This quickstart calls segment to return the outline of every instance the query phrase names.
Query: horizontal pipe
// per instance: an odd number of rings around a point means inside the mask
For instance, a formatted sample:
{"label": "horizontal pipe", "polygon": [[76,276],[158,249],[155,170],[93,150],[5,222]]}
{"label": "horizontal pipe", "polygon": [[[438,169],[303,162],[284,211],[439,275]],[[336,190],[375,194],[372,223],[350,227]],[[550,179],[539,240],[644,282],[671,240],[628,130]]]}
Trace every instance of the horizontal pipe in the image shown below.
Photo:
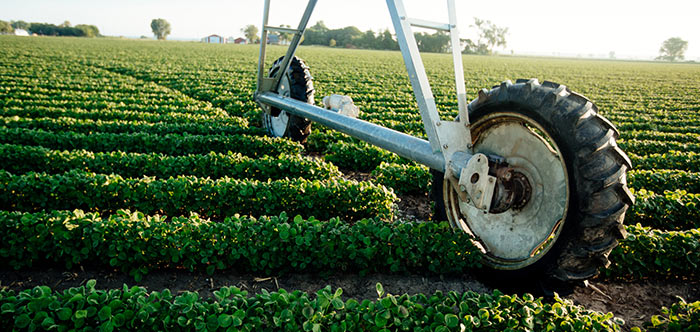
{"label": "horizontal pipe", "polygon": [[264,29],[270,31],[288,33],[294,34],[300,31],[298,29],[281,27],[268,26],[264,26]]}
{"label": "horizontal pipe", "polygon": [[450,30],[450,25],[448,24],[441,23],[413,18],[407,18],[408,21],[410,25],[423,28],[432,29],[440,31],[445,31],[449,32]]}
{"label": "horizontal pipe", "polygon": [[445,171],[445,159],[441,152],[434,153],[429,142],[425,140],[391,129],[370,123],[366,121],[350,117],[293,99],[270,92],[265,92],[257,95],[257,101],[282,110],[297,116],[303,117],[371,144],[395,153],[402,157],[418,162],[438,171]]}

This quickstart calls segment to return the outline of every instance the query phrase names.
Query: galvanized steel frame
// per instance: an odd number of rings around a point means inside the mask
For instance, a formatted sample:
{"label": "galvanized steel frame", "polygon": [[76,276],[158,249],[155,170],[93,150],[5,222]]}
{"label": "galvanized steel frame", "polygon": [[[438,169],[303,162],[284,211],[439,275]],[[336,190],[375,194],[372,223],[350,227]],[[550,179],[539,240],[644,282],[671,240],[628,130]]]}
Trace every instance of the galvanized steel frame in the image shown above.
{"label": "galvanized steel frame", "polygon": [[[310,0],[297,29],[281,28],[268,26],[270,0],[265,0],[263,18],[263,26],[258,67],[258,82],[255,98],[260,104],[265,112],[269,112],[270,105],[295,115],[304,117],[372,144],[396,153],[403,157],[419,162],[439,171],[460,170],[466,163],[465,158],[455,158],[461,164],[448,166],[455,152],[466,154],[467,160],[471,157],[471,140],[459,36],[456,19],[456,12],[454,0],[447,0],[449,23],[445,24],[407,17],[402,0],[390,0],[386,1],[420,112],[428,139],[427,141],[361,120],[344,116],[276,94],[281,75],[286,72],[290,62],[296,51],[317,1]],[[454,69],[459,119],[458,121],[442,121],[439,116],[428,78],[413,33],[412,26],[449,32]],[[271,78],[266,77],[264,69],[266,47],[268,31],[293,32],[294,36],[282,62],[281,69]]]}

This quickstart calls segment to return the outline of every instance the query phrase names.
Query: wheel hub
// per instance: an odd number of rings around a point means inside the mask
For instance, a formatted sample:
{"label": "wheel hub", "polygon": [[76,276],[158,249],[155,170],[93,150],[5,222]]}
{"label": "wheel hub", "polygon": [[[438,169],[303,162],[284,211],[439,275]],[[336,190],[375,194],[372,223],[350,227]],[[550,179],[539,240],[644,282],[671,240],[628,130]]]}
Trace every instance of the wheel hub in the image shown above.
{"label": "wheel hub", "polygon": [[495,185],[493,199],[490,208],[489,213],[501,213],[510,209],[519,210],[523,208],[530,200],[532,192],[532,187],[526,175],[521,172],[506,165],[495,169],[497,181]]}

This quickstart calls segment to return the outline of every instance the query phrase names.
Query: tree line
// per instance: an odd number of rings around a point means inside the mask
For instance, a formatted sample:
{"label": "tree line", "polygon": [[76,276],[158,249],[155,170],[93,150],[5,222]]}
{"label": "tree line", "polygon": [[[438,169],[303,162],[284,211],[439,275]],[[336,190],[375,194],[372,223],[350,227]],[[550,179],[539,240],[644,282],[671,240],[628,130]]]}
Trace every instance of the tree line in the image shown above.
{"label": "tree line", "polygon": [[0,20],[0,33],[6,34],[13,33],[17,29],[25,30],[32,34],[51,36],[64,36],[87,37],[96,37],[101,36],[98,28],[94,25],[79,24],[72,27],[70,21],[66,21],[59,25],[44,23],[29,23],[21,20],[8,22]]}
{"label": "tree line", "polygon": [[[320,45],[334,47],[386,50],[399,50],[399,45],[391,31],[386,29],[377,33],[371,30],[363,32],[355,26],[350,26],[337,29],[329,29],[322,20],[305,30],[301,45]],[[492,54],[497,47],[505,47],[508,28],[501,28],[489,21],[476,18],[473,26],[479,31],[478,39],[460,39],[460,49],[467,54]],[[432,33],[415,33],[416,42],[420,51],[425,52],[443,53],[450,52],[450,34],[440,31]],[[249,25],[241,30],[245,35],[249,42],[254,43],[259,42],[258,29],[255,25]],[[291,34],[285,33],[279,33],[279,39],[282,43],[291,39]]]}

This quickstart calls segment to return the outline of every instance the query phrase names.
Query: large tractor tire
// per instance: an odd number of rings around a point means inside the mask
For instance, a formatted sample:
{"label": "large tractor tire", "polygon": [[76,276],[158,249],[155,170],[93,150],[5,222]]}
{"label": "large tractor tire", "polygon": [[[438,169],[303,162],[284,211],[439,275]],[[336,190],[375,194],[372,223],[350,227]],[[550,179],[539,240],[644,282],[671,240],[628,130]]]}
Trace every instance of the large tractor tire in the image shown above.
{"label": "large tractor tire", "polygon": [[[635,201],[626,184],[626,172],[632,167],[629,159],[616,143],[619,133],[610,122],[598,114],[596,106],[583,96],[572,92],[563,85],[531,79],[505,82],[490,90],[483,89],[468,108],[474,152],[503,157],[509,162],[522,168],[522,178],[530,178],[532,197],[512,215],[513,227],[500,228],[499,223],[508,218],[500,218],[498,213],[469,214],[474,218],[465,217],[465,204],[461,210],[456,187],[439,172],[434,172],[432,195],[436,207],[435,220],[448,220],[455,228],[472,234],[478,247],[483,248],[486,265],[511,281],[524,276],[568,284],[598,275],[598,269],[609,265],[608,255],[625,233],[623,222],[625,212]],[[540,239],[522,246],[519,259],[508,253],[510,246],[528,232],[543,234]],[[518,212],[522,214],[533,204],[539,204],[537,212],[532,212],[528,220],[516,220]],[[492,229],[498,229],[501,233],[491,234]],[[491,243],[484,242],[491,235]]]}
{"label": "large tractor tire", "polygon": [[[310,73],[309,68],[303,61],[295,56],[291,60],[290,65],[286,73],[282,75],[277,93],[284,96],[314,105],[314,92],[313,79]],[[262,119],[263,125],[267,130],[269,135],[276,137],[286,137],[298,142],[305,143],[311,131],[311,121],[305,118],[289,114],[286,111],[275,108],[271,108],[270,114],[263,112]],[[273,76],[279,71],[283,57],[281,57],[274,62],[269,72],[269,77]]]}

